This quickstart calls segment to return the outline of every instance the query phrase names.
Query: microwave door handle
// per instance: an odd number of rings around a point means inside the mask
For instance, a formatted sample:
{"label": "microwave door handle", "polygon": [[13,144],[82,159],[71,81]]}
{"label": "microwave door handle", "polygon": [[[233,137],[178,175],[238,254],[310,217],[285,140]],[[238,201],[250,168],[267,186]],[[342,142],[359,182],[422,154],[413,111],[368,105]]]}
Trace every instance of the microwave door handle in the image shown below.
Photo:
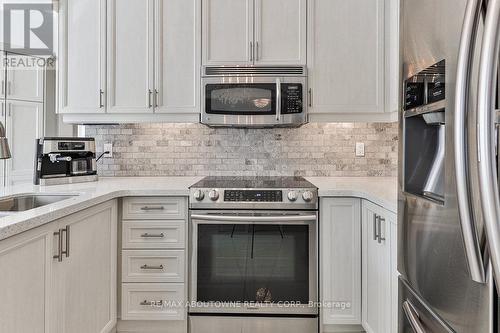
{"label": "microwave door handle", "polygon": [[456,89],[454,132],[454,144],[455,148],[454,155],[456,171],[455,178],[457,190],[457,200],[464,243],[468,266],[470,275],[473,280],[479,283],[486,283],[485,271],[478,237],[473,215],[471,210],[472,204],[470,198],[468,181],[470,178],[468,173],[467,140],[466,136],[467,130],[466,122],[468,109],[468,100],[471,77],[471,70],[474,57],[475,42],[481,13],[482,5],[482,0],[469,0],[467,3],[466,12],[462,28],[457,70]]}
{"label": "microwave door handle", "polygon": [[489,0],[484,27],[484,34],[480,60],[477,108],[477,114],[478,164],[479,185],[481,204],[492,267],[493,275],[498,289],[500,285],[500,203],[498,177],[496,170],[495,147],[494,137],[495,131],[495,120],[494,104],[495,100],[498,58],[500,38],[500,0]]}
{"label": "microwave door handle", "polygon": [[276,120],[279,122],[281,118],[281,82],[280,78],[276,78],[276,100],[277,98],[276,107]]}

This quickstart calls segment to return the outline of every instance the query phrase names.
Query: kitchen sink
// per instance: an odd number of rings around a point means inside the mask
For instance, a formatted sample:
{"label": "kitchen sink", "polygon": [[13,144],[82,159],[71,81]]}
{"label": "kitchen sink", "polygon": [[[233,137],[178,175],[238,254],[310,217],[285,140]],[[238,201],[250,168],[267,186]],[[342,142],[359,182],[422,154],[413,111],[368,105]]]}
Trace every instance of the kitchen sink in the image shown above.
{"label": "kitchen sink", "polygon": [[40,207],[72,198],[78,195],[59,195],[37,194],[29,194],[27,195],[23,195],[15,196],[3,199],[0,199],[0,217],[9,213],[20,212]]}

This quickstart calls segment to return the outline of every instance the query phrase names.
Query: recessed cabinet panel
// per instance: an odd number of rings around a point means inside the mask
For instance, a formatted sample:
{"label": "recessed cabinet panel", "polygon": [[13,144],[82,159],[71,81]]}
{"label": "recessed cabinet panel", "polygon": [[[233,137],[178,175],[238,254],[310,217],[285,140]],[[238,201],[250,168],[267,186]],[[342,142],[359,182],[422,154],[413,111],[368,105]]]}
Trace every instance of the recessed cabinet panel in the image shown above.
{"label": "recessed cabinet panel", "polygon": [[253,24],[254,0],[204,0],[202,9],[203,15],[203,26],[202,30],[203,38],[202,44],[203,56],[203,63],[215,65],[240,64],[250,64],[253,60]]}
{"label": "recessed cabinet panel", "polygon": [[43,102],[44,96],[43,86],[45,69],[45,61],[37,57],[7,53],[6,62],[7,75],[6,84],[6,95],[7,99],[11,99],[29,101]]}
{"label": "recessed cabinet panel", "polygon": [[361,218],[360,214],[361,208],[361,199],[347,198],[325,198],[321,200],[320,223],[321,246],[320,250],[321,266],[321,300],[331,302],[329,307],[322,308],[322,323],[329,325],[352,325],[361,323]]}
{"label": "recessed cabinet panel", "polygon": [[50,304],[53,295],[51,282],[53,234],[52,226],[45,226],[1,241],[0,247],[0,285],[2,286],[0,308],[0,332],[19,333],[29,332],[34,333],[49,333],[54,332],[54,319],[51,315]]}
{"label": "recessed cabinet panel", "polygon": [[200,60],[199,49],[201,30],[201,6],[199,0],[157,0],[155,11],[155,36],[156,40],[155,47],[156,58],[155,63],[155,112],[170,113],[199,113],[199,98]]}
{"label": "recessed cabinet panel", "polygon": [[12,156],[11,159],[6,160],[6,164],[7,168],[6,173],[6,185],[12,185],[24,183],[31,183],[33,178],[35,155],[35,140],[41,137],[43,132],[43,104],[41,103],[8,100],[5,107],[6,119],[6,133],[8,138]]}
{"label": "recessed cabinet panel", "polygon": [[306,64],[306,36],[307,0],[255,0],[255,60],[256,64],[282,65],[286,64],[295,65],[302,65]]}
{"label": "recessed cabinet panel", "polygon": [[59,64],[59,113],[101,113],[105,111],[105,107],[106,51],[105,41],[106,35],[106,0],[80,0],[76,1],[66,0],[60,0],[60,56],[58,60]]}
{"label": "recessed cabinet panel", "polygon": [[383,113],[385,109],[385,42],[384,16],[385,12],[385,0],[309,0],[309,46],[308,50],[310,83],[312,90],[311,113],[330,113],[357,114]]}
{"label": "recessed cabinet panel", "polygon": [[153,70],[154,53],[153,54],[154,0],[110,0],[108,4],[108,87],[109,94],[108,99],[108,112],[119,113],[153,113],[154,93]]}

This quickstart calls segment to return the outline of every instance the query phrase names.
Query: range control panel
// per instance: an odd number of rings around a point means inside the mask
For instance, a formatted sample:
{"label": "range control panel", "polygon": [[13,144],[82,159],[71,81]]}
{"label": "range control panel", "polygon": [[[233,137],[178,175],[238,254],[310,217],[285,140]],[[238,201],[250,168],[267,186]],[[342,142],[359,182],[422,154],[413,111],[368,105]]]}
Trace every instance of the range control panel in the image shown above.
{"label": "range control panel", "polygon": [[283,198],[283,194],[281,190],[224,190],[224,201],[229,202],[282,202]]}

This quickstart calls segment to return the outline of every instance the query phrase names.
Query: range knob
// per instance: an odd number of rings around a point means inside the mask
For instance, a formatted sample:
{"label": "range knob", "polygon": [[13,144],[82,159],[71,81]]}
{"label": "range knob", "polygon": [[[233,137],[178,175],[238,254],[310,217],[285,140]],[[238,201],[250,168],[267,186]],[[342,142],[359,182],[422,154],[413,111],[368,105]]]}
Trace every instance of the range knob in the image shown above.
{"label": "range knob", "polygon": [[313,200],[314,196],[312,192],[310,191],[304,191],[302,195],[302,197],[305,202],[309,202]]}
{"label": "range knob", "polygon": [[290,191],[287,196],[289,201],[294,202],[298,199],[298,193],[295,191]]}
{"label": "range knob", "polygon": [[209,197],[212,201],[217,201],[219,197],[219,194],[217,190],[215,189],[214,189],[210,191],[208,195]]}
{"label": "range knob", "polygon": [[194,193],[194,198],[198,201],[202,201],[204,199],[205,195],[202,190],[196,190]]}

